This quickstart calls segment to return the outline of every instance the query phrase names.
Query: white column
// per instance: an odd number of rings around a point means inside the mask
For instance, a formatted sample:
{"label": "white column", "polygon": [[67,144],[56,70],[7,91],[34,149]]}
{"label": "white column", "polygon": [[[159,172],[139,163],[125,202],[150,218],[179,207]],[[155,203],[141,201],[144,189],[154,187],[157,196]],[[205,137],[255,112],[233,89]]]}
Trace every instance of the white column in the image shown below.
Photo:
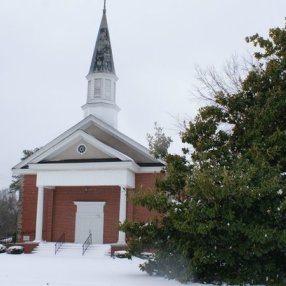
{"label": "white column", "polygon": [[38,189],[37,208],[36,222],[36,226],[35,241],[42,241],[43,220],[43,215],[44,197],[44,188],[43,186],[39,186]]}
{"label": "white column", "polygon": [[[126,219],[126,188],[121,186],[120,195],[120,202],[119,219],[120,223],[123,223]],[[125,233],[121,231],[119,231],[119,235],[118,244],[126,244]]]}

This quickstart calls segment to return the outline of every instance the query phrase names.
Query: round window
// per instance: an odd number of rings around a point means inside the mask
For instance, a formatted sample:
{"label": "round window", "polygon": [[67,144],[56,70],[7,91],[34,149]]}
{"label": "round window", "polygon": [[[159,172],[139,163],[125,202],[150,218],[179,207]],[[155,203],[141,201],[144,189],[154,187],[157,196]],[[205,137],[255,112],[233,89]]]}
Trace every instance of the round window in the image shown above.
{"label": "round window", "polygon": [[85,153],[87,148],[86,147],[84,144],[80,144],[82,145],[79,145],[77,149],[78,153],[83,154]]}

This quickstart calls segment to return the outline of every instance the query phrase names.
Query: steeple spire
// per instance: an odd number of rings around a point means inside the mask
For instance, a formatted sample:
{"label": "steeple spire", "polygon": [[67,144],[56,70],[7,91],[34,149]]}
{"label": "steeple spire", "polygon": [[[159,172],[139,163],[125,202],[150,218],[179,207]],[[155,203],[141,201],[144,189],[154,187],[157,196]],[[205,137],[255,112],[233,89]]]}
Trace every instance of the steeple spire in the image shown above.
{"label": "steeple spire", "polygon": [[104,0],[104,6],[103,13],[106,14],[106,0]]}
{"label": "steeple spire", "polygon": [[106,15],[106,0],[104,1],[104,5],[103,14],[98,34],[94,51],[90,68],[89,73],[89,74],[94,73],[100,72],[101,73],[111,73],[115,74],[115,71],[113,58],[110,38]]}
{"label": "steeple spire", "polygon": [[87,76],[88,84],[87,100],[85,105],[82,107],[85,117],[91,114],[112,126],[116,128],[117,126],[117,115],[120,109],[116,104],[116,83],[118,79],[115,73],[111,44],[107,22],[106,11],[106,0],[104,2],[103,13],[96,42],[90,67],[89,72]]}

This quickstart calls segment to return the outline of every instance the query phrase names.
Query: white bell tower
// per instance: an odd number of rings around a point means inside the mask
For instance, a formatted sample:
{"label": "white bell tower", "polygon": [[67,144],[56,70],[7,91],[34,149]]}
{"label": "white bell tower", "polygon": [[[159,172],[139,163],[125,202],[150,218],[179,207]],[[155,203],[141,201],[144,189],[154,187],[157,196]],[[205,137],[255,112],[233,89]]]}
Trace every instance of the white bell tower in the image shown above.
{"label": "white bell tower", "polygon": [[88,81],[88,86],[87,99],[86,103],[82,108],[84,112],[84,118],[91,114],[117,129],[117,120],[119,108],[116,104],[116,83],[118,80],[115,71],[113,58],[111,44],[107,22],[106,13],[106,1],[104,1],[104,5],[103,14],[97,38],[95,47],[89,72],[86,77]]}

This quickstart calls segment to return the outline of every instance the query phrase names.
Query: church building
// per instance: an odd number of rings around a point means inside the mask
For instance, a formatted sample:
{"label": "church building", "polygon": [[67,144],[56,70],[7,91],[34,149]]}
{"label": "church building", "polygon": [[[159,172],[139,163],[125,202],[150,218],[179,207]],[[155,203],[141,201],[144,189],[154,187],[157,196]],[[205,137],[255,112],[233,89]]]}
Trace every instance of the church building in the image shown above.
{"label": "church building", "polygon": [[117,128],[117,120],[119,109],[116,103],[116,86],[118,79],[115,69],[106,15],[105,6],[90,67],[87,77],[87,95],[86,104],[82,106],[84,119],[47,144],[32,155],[18,164],[13,169],[13,174],[22,176],[22,188],[20,196],[21,201],[19,223],[19,240],[24,242],[35,241],[57,241],[64,233],[66,242],[83,243],[91,232],[93,244],[125,244],[125,234],[118,229],[119,223],[128,220],[148,220],[153,214],[143,208],[132,205],[128,198],[131,192],[140,191],[140,187],[147,188],[152,187],[158,174],[164,166],[164,162],[154,158],[146,148],[120,132]]}

